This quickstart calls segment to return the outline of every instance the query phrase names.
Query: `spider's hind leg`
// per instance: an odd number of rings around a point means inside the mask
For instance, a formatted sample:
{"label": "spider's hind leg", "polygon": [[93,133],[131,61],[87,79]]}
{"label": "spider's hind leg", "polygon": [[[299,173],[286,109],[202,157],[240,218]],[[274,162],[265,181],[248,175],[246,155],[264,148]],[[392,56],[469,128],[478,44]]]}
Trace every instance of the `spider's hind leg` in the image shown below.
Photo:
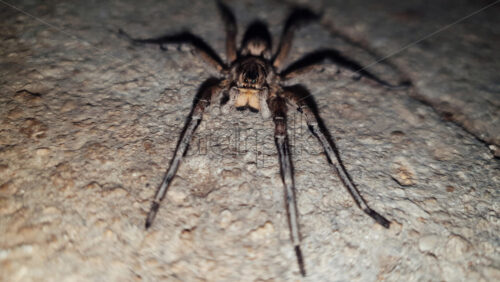
{"label": "spider's hind leg", "polygon": [[285,87],[284,97],[302,113],[305,117],[310,130],[317,138],[323,147],[329,162],[345,187],[351,195],[359,208],[372,218],[379,224],[386,228],[390,228],[390,221],[369,207],[369,206],[359,192],[357,187],[343,164],[338,151],[333,140],[328,134],[319,117],[308,105],[306,98],[310,96],[306,89],[300,86]]}
{"label": "spider's hind leg", "polygon": [[295,195],[295,190],[292,164],[291,159],[287,134],[287,127],[286,118],[287,106],[285,100],[279,96],[275,96],[269,100],[269,107],[272,113],[275,126],[275,141],[279,157],[281,178],[285,187],[285,198],[289,225],[291,238],[295,251],[300,272],[303,277],[306,273],[300,245],[300,236],[298,218],[298,214]]}
{"label": "spider's hind leg", "polygon": [[186,125],[180,137],[175,151],[169,167],[160,186],[157,191],[150,210],[147,216],[145,225],[146,229],[150,227],[154,220],[160,206],[161,202],[165,196],[170,183],[174,177],[181,161],[187,149],[195,131],[201,121],[203,113],[210,103],[212,98],[216,92],[220,92],[221,86],[222,84],[220,80],[216,79],[209,79],[202,85],[198,94],[195,98],[191,112],[188,117]]}

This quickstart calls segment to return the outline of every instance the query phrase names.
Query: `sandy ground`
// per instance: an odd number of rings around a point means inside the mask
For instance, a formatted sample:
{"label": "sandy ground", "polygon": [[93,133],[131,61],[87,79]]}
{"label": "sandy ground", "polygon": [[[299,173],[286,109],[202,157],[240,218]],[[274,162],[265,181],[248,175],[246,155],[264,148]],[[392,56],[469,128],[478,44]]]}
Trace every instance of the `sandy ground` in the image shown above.
{"label": "sandy ground", "polygon": [[[0,280],[7,281],[371,281],[500,281],[500,177],[499,154],[500,32],[500,3],[377,64],[369,69],[390,82],[409,77],[415,86],[406,90],[388,90],[366,80],[352,81],[352,74],[328,64],[290,83],[301,83],[313,94],[324,122],[334,137],[347,169],[370,205],[393,222],[388,231],[361,213],[326,161],[325,156],[300,115],[291,111],[288,117],[307,277],[300,276],[289,237],[282,187],[273,139],[273,123],[249,112],[235,112],[222,116],[206,114],[150,231],[144,229],[145,215],[171,157],[199,85],[209,77],[217,75],[185,46],[170,46],[166,52],[155,46],[134,46],[116,34],[119,27],[140,37],[155,36],[187,29],[204,38],[224,58],[224,35],[214,2],[208,1],[20,1],[12,2],[20,11],[0,3]],[[488,1],[405,2],[387,1],[312,1],[296,1],[324,14],[321,21],[299,30],[288,63],[317,48],[335,48],[366,65],[492,3]],[[228,1],[238,18],[240,31],[255,18],[263,19],[277,39],[293,1]]]}

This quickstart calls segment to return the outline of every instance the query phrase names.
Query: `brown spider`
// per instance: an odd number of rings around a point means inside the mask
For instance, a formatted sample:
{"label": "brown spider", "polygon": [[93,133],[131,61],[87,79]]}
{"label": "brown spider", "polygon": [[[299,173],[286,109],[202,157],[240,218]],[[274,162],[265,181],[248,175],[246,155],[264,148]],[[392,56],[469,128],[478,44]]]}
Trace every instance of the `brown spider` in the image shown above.
{"label": "brown spider", "polygon": [[237,29],[234,15],[225,4],[218,2],[218,7],[225,25],[227,65],[219,57],[203,40],[189,32],[185,32],[156,38],[144,39],[133,39],[120,29],[120,34],[125,36],[134,43],[159,44],[162,49],[164,44],[177,43],[191,44],[204,60],[220,72],[221,79],[210,78],[201,86],[178,142],[173,158],[161,184],[157,191],[145,223],[146,229],[151,226],[161,203],[187,149],[194,133],[201,120],[204,110],[210,105],[213,110],[225,113],[233,109],[243,110],[248,109],[254,112],[260,112],[264,119],[272,117],[275,124],[275,141],[279,157],[281,177],[285,188],[285,198],[290,232],[301,275],[305,276],[305,268],[300,247],[300,236],[297,211],[292,163],[290,157],[286,123],[287,103],[304,115],[310,130],[318,139],[325,151],[328,161],[358,206],[378,223],[388,229],[391,222],[370,208],[360,194],[355,184],[343,165],[335,145],[321,121],[307,92],[299,85],[288,87],[282,85],[283,82],[306,71],[325,60],[329,60],[338,65],[356,72],[359,77],[365,77],[386,87],[393,88],[407,87],[409,82],[392,85],[363,69],[358,63],[341,55],[338,51],[331,49],[318,50],[309,54],[282,70],[280,68],[290,50],[294,32],[301,24],[319,17],[308,9],[295,8],[287,20],[276,52],[272,57],[271,50],[271,37],[265,24],[257,20],[249,26],[243,38],[240,49],[237,49],[236,42]]}

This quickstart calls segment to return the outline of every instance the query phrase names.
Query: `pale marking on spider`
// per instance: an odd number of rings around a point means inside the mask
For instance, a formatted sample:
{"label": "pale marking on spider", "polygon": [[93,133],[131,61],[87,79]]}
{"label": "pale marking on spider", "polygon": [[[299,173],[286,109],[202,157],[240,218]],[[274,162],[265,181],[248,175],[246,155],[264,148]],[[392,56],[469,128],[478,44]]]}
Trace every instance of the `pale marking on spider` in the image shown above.
{"label": "pale marking on spider", "polygon": [[152,225],[161,203],[175,174],[206,108],[210,105],[214,113],[248,109],[254,112],[260,112],[264,120],[272,117],[275,124],[275,141],[279,157],[280,171],[285,190],[285,200],[291,239],[297,259],[299,270],[302,276],[306,275],[305,267],[300,246],[301,239],[298,220],[293,171],[288,142],[286,114],[289,104],[304,115],[311,132],[316,136],[324,149],[329,163],[360,209],[385,228],[389,228],[391,222],[370,208],[359,192],[343,164],[336,146],[322,122],[310,99],[305,99],[311,95],[301,85],[283,86],[282,82],[308,71],[325,60],[329,60],[340,67],[355,71],[359,76],[364,77],[388,88],[403,88],[411,85],[407,81],[393,85],[368,72],[359,64],[333,49],[323,49],[312,52],[283,69],[281,67],[290,51],[294,32],[301,24],[317,19],[319,16],[304,8],[295,8],[289,16],[285,24],[277,50],[272,56],[271,37],[266,25],[259,21],[252,22],[246,31],[239,50],[236,45],[237,30],[235,17],[230,9],[223,3],[217,2],[225,27],[226,35],[226,49],[227,63],[223,62],[208,44],[192,33],[186,32],[149,39],[134,39],[120,29],[120,34],[125,36],[134,43],[159,44],[162,49],[164,45],[173,43],[190,44],[206,62],[220,72],[221,78],[209,78],[202,85],[196,97],[168,169],[157,191],[146,219],[146,229]]}

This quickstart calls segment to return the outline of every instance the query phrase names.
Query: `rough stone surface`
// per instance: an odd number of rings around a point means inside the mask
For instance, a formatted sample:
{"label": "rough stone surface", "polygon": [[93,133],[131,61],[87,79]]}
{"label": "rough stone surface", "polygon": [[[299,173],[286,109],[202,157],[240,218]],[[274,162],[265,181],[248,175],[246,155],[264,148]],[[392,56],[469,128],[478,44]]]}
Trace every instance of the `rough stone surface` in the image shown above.
{"label": "rough stone surface", "polygon": [[[500,62],[496,46],[500,45],[499,23],[497,14],[500,10],[498,3],[491,6],[495,1],[441,1],[434,3],[423,1],[329,1],[286,1],[292,3],[308,4],[324,14],[322,24],[332,35],[340,37],[351,43],[348,49],[358,46],[364,47],[373,56],[366,59],[365,65],[371,65],[373,61],[390,56],[390,62],[396,65],[416,86],[409,94],[416,99],[433,107],[443,119],[455,122],[482,141],[492,145],[490,149],[500,157],[500,74],[499,70]],[[348,52],[357,52],[352,50],[344,50]]]}
{"label": "rough stone surface", "polygon": [[[211,1],[142,1],[79,1],[15,1],[22,13],[1,3],[0,23],[0,279],[4,281],[243,281],[498,281],[500,274],[500,171],[494,148],[499,145],[499,59],[499,6],[493,7],[390,58],[391,65],[377,64],[369,69],[392,82],[408,76],[415,86],[407,91],[390,91],[367,81],[352,81],[351,74],[326,65],[292,82],[304,84],[315,97],[325,124],[337,141],[344,163],[370,205],[393,222],[389,231],[377,225],[357,208],[326,162],[324,153],[298,114],[290,112],[290,129],[304,255],[308,276],[300,277],[289,235],[280,176],[273,141],[273,123],[249,112],[236,112],[223,116],[205,115],[189,151],[174,180],[152,228],[146,231],[143,224],[152,198],[169,161],[199,85],[213,73],[189,48],[173,46],[163,53],[158,47],[133,46],[117,35],[118,27],[138,36],[152,36],[188,29],[201,36],[223,56],[224,37],[215,6]],[[298,31],[289,62],[319,47],[335,47],[365,65],[490,3],[486,1],[455,1],[444,4],[388,1],[316,1],[304,4],[323,12],[323,20]],[[271,33],[277,38],[291,3],[279,1],[241,1],[229,3],[238,18],[240,30],[257,17],[269,22]]]}

